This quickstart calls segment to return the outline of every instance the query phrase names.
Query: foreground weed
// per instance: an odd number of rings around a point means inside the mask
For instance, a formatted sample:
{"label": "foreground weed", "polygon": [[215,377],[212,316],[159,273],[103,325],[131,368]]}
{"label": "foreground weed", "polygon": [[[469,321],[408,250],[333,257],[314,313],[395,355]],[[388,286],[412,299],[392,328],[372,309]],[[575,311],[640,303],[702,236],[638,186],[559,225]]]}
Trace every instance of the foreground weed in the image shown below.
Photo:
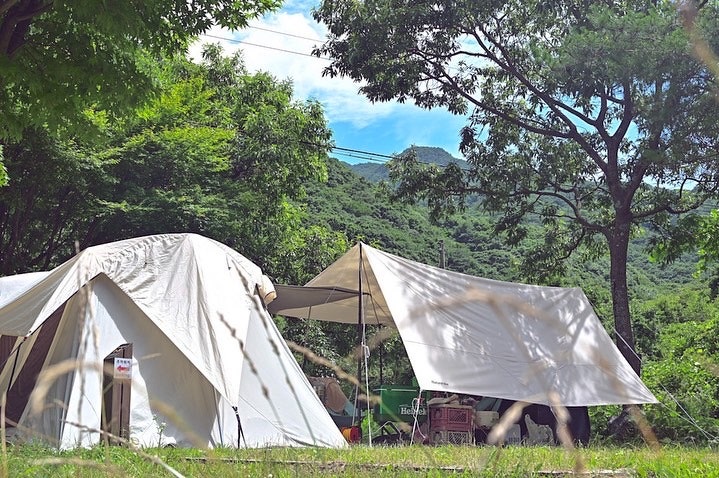
{"label": "foreground weed", "polygon": [[[451,477],[494,477],[590,476],[594,473],[603,472],[593,476],[650,478],[719,477],[719,454],[709,448],[671,447],[655,450],[645,447],[588,447],[570,452],[559,447],[488,447],[454,446],[430,447],[425,446],[381,447],[355,446],[343,450],[308,448],[295,448],[244,450],[228,449],[205,450],[195,449],[143,449],[143,456],[125,447],[102,447],[64,452],[28,445],[8,447],[8,464],[10,476],[28,477],[91,478],[126,476],[136,478],[174,476],[166,468],[146,459],[148,455],[168,465],[181,476],[192,477],[224,478],[238,476],[284,478],[307,478],[319,476],[341,476],[349,478]],[[589,473],[584,475],[575,474],[578,464]]]}

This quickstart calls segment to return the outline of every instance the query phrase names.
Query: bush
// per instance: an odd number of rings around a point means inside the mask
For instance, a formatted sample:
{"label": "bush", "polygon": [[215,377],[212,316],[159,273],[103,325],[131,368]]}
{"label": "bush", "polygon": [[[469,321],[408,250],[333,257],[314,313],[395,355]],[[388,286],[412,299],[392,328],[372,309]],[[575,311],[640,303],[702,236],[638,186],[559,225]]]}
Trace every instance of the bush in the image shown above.
{"label": "bush", "polygon": [[645,406],[646,415],[658,438],[665,441],[669,440],[684,443],[705,443],[719,434],[719,379],[712,369],[715,363],[705,356],[695,352],[686,354],[679,359],[673,358],[647,364],[644,368],[643,378],[648,387],[653,390],[660,403],[656,405]]}
{"label": "bush", "polygon": [[660,357],[645,364],[642,379],[662,403],[646,407],[647,418],[654,427],[658,438],[686,443],[691,442],[707,442],[719,434],[719,340],[719,318],[715,317],[705,321],[670,324],[661,330],[657,343],[657,348],[660,353]]}

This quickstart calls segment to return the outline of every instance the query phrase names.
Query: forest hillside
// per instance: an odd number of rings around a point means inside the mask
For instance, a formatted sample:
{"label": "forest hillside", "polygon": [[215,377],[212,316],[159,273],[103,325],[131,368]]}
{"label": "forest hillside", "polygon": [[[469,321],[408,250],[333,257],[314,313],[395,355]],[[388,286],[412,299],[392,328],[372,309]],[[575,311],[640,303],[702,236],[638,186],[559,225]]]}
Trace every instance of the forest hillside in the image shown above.
{"label": "forest hillside", "polygon": [[[651,261],[648,251],[650,232],[646,230],[637,235],[630,245],[628,272],[634,328],[638,349],[643,361],[642,378],[663,403],[646,409],[649,419],[654,421],[659,437],[681,440],[704,440],[706,431],[719,426],[719,377],[701,363],[716,363],[719,353],[719,311],[716,298],[716,280],[709,274],[696,276],[696,258],[687,254],[666,267]],[[522,246],[509,248],[495,231],[492,216],[475,206],[436,223],[430,222],[428,209],[420,204],[411,206],[390,202],[381,184],[387,175],[384,164],[351,165],[331,158],[328,162],[329,181],[307,184],[307,195],[301,202],[306,211],[305,220],[307,226],[323,226],[346,236],[350,244],[360,240],[386,251],[431,265],[439,265],[441,247],[445,255],[445,267],[451,270],[498,280],[526,282],[517,266],[523,253],[531,247],[532,233]],[[606,256],[594,256],[580,251],[569,260],[567,272],[548,285],[583,288],[609,333],[613,334],[611,297],[609,285],[609,263]],[[354,332],[342,329],[335,324],[293,325],[288,322],[286,334],[315,347],[319,353],[325,353],[351,370],[352,361],[342,362],[342,357],[350,354],[355,345]],[[412,373],[398,338],[394,337],[383,345],[383,371],[379,374],[376,363],[372,377],[383,376],[385,382],[408,383]],[[615,407],[595,407],[592,411],[595,433],[608,434],[607,423],[619,410]],[[429,161],[423,153],[437,154],[436,148],[418,148],[417,153],[420,160]],[[542,227],[538,223],[529,225],[530,229]]]}

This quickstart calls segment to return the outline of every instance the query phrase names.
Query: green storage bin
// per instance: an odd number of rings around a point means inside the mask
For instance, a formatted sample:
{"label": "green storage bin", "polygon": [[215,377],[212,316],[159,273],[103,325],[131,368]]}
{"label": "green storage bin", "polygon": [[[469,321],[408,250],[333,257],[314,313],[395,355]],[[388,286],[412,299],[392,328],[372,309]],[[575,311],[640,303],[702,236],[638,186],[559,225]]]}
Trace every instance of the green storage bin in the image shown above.
{"label": "green storage bin", "polygon": [[388,421],[414,423],[414,408],[419,398],[419,405],[417,415],[418,424],[427,421],[427,402],[429,399],[429,391],[424,391],[420,397],[418,388],[404,385],[382,385],[374,390],[374,394],[379,397],[380,402],[375,405],[374,410],[374,420],[380,423]]}

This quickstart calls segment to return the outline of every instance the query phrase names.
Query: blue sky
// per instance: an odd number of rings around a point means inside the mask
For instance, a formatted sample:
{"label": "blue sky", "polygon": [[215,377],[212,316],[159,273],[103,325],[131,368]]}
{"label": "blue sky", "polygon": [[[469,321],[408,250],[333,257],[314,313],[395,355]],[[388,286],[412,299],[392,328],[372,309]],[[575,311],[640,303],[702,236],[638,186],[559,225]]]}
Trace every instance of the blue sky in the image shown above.
{"label": "blue sky", "polygon": [[[458,150],[460,129],[466,122],[465,118],[452,115],[443,109],[425,110],[410,104],[393,102],[373,104],[357,92],[360,85],[346,78],[322,77],[322,70],[329,61],[310,56],[313,47],[322,43],[326,29],[311,18],[311,9],[317,2],[288,1],[281,10],[250,22],[250,27],[242,31],[232,31],[215,28],[200,38],[201,42],[220,43],[228,54],[241,49],[249,71],[266,71],[281,79],[291,79],[294,85],[295,95],[297,100],[314,99],[322,104],[337,147],[388,155],[399,153],[411,145],[440,147],[457,157],[461,157]],[[337,150],[332,155],[349,163],[368,162],[358,158],[359,154],[343,153]],[[190,52],[196,54],[197,46]]]}

